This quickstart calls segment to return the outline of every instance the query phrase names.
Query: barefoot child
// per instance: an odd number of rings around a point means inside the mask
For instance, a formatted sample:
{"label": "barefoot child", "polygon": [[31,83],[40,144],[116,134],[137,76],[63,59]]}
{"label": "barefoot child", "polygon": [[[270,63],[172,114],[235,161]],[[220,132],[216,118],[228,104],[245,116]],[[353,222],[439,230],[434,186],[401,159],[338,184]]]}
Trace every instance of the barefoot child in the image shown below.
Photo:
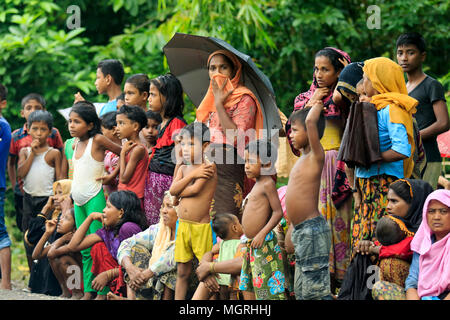
{"label": "barefoot child", "polygon": [[184,300],[187,292],[189,275],[191,275],[194,256],[200,261],[205,253],[211,250],[213,245],[213,236],[210,221],[210,207],[217,183],[217,172],[215,164],[207,162],[205,158],[205,150],[209,143],[209,129],[202,122],[194,122],[182,129],[180,133],[182,154],[186,164],[181,164],[169,192],[179,200],[178,213],[179,220],[175,245],[175,260],[178,264],[176,289],[175,290],[175,300]]}
{"label": "barefoot child", "polygon": [[[77,252],[92,247],[91,253],[93,261],[92,268],[92,273],[96,276],[91,283],[94,290],[99,291],[96,300],[105,300],[110,288],[116,294],[126,294],[125,287],[123,280],[123,275],[117,261],[117,251],[122,241],[140,232],[147,227],[144,214],[140,208],[140,202],[136,195],[132,192],[123,190],[112,193],[109,197],[105,208],[103,209],[103,213],[97,212],[91,213],[74,234],[68,245],[68,249],[73,252]],[[86,234],[94,220],[103,223],[103,227],[92,234]]]}
{"label": "barefoot child", "polygon": [[141,202],[142,209],[144,209],[144,198],[145,178],[147,174],[149,157],[148,152],[145,146],[141,144],[139,137],[139,133],[147,124],[147,119],[143,110],[136,106],[123,105],[117,113],[116,119],[117,123],[117,132],[119,139],[127,139],[127,141],[123,144],[119,163],[119,181],[118,190],[128,190],[134,192]]}
{"label": "barefoot child", "polygon": [[[102,184],[98,179],[103,176],[104,168],[104,156],[106,150],[110,150],[116,154],[120,154],[121,147],[104,136],[100,132],[101,128],[99,119],[93,104],[86,101],[82,101],[74,104],[69,115],[69,131],[72,137],[77,137],[78,139],[75,145],[72,161],[74,170],[72,189],[72,197],[74,201],[75,218],[77,229],[81,225],[86,218],[93,212],[101,212],[104,208],[106,204]],[[91,299],[95,291],[91,285],[93,278],[91,270],[92,260],[89,248],[81,251],[83,259],[83,279],[85,294],[84,299]],[[88,234],[95,233],[102,226],[100,222],[96,221],[90,225]]]}
{"label": "barefoot child", "polygon": [[281,220],[283,214],[275,183],[271,176],[276,160],[277,150],[270,142],[263,140],[257,140],[249,143],[245,149],[245,171],[248,178],[257,180],[255,185],[244,201],[243,208],[242,224],[245,236],[248,238],[246,251],[240,277],[239,290],[246,292],[247,299],[268,300],[285,300],[285,282],[284,267],[281,255],[281,249],[277,242],[277,237],[273,230]]}
{"label": "barefoot child", "polygon": [[286,203],[287,215],[294,228],[291,236],[295,249],[296,261],[295,272],[294,289],[297,300],[326,299],[331,299],[329,260],[331,245],[331,231],[325,219],[318,210],[319,189],[325,154],[319,139],[323,134],[325,122],[322,111],[324,105],[319,101],[310,108],[300,110],[293,113],[290,118],[292,126],[291,137],[294,148],[301,151],[302,155],[297,161],[291,172],[286,193]]}

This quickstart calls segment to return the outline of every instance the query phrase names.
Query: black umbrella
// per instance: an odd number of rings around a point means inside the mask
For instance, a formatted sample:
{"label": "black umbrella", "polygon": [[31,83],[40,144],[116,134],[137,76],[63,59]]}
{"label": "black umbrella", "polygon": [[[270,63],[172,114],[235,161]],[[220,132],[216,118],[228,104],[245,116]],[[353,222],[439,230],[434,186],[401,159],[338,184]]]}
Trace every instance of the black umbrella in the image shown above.
{"label": "black umbrella", "polygon": [[209,56],[212,52],[219,50],[226,50],[231,52],[236,55],[242,64],[242,75],[243,84],[254,93],[260,103],[264,119],[264,129],[278,129],[282,128],[281,121],[276,103],[274,91],[270,81],[267,76],[260,71],[249,56],[237,50],[229,44],[220,39],[180,33],[176,33],[170,41],[164,46],[163,50],[168,62],[170,70],[181,82],[184,90],[196,107],[198,107],[205,95],[208,89],[210,81],[206,64]]}

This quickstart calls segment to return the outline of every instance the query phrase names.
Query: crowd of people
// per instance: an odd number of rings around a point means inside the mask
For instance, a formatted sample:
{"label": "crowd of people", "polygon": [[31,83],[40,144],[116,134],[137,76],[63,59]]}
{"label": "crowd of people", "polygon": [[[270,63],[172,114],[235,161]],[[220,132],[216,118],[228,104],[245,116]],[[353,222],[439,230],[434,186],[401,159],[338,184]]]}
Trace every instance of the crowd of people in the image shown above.
{"label": "crowd of people", "polygon": [[[184,105],[182,84],[171,72],[151,79],[144,73],[130,75],[122,86],[124,71],[121,61],[110,59],[98,62],[95,85],[99,94],[108,95],[108,101],[99,109],[77,92],[67,120],[70,138],[64,142],[42,95],[31,92],[22,99],[20,115],[24,118],[24,126],[12,131],[6,119],[0,116],[0,264],[2,289],[11,289],[11,241],[5,226],[4,207],[7,173],[13,189],[16,223],[22,233],[30,274],[28,285],[30,292],[83,300],[187,300],[219,300],[450,299],[450,183],[442,174],[441,157],[436,140],[437,135],[449,130],[449,119],[443,86],[421,70],[426,56],[426,42],[417,32],[399,35],[396,45],[397,63],[383,56],[354,62],[348,53],[333,47],[325,47],[315,53],[313,78],[310,89],[296,96],[292,113],[287,117],[279,111],[284,123],[277,137],[262,136],[264,114],[260,101],[243,83],[244,68],[239,59],[226,49],[212,52],[205,64],[210,80],[205,96],[196,110],[196,121],[188,124],[183,116]],[[277,167],[287,171],[288,183],[277,189]],[[0,110],[7,108],[7,88],[0,84]],[[289,154],[281,152],[279,140],[286,137],[290,147]],[[380,271],[372,284],[369,280],[374,267]]]}

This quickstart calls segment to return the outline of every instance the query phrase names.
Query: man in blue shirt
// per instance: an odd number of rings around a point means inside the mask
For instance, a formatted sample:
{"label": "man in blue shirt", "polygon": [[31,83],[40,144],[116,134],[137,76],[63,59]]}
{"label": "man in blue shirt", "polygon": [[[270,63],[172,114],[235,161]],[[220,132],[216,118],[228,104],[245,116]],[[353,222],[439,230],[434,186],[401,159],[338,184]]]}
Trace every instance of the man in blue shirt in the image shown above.
{"label": "man in blue shirt", "polygon": [[0,258],[1,280],[0,289],[11,289],[11,283],[10,279],[11,271],[11,249],[10,251],[11,241],[6,229],[4,208],[6,185],[6,168],[11,138],[11,127],[4,117],[2,117],[2,111],[6,106],[7,102],[6,100],[7,90],[4,85],[0,84]]}

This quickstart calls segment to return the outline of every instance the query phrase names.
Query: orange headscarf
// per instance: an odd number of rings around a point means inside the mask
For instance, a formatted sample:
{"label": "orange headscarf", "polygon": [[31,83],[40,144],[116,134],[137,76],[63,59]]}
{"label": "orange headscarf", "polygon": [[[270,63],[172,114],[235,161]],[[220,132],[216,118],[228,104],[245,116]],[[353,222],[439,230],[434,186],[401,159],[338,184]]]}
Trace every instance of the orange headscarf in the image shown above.
{"label": "orange headscarf", "polygon": [[380,57],[367,60],[364,63],[363,71],[370,80],[373,86],[380,94],[372,96],[371,101],[379,111],[389,105],[389,110],[390,122],[403,124],[406,129],[409,144],[411,145],[411,156],[403,161],[403,165],[405,178],[410,178],[414,165],[413,155],[415,150],[415,143],[413,131],[413,122],[412,115],[416,112],[416,108],[418,101],[408,95],[405,82],[402,68],[395,62],[385,57]]}
{"label": "orange headscarf", "polygon": [[[219,50],[212,53],[207,60],[207,64],[208,66],[212,57],[218,54],[221,54],[229,58],[232,62],[236,71],[234,78],[230,80],[232,86],[227,86],[223,89],[228,90],[235,89],[228,97],[224,104],[225,110],[239,103],[244,95],[250,95],[257,105],[255,127],[257,138],[259,135],[259,130],[264,128],[263,116],[260,104],[253,92],[246,87],[240,84],[242,69],[242,65],[237,57],[229,51],[223,50]],[[203,122],[207,121],[211,113],[216,112],[214,101],[214,95],[212,89],[211,81],[208,90],[205,96],[197,109],[196,116],[196,120]],[[218,81],[221,76],[219,73],[212,78]]]}

